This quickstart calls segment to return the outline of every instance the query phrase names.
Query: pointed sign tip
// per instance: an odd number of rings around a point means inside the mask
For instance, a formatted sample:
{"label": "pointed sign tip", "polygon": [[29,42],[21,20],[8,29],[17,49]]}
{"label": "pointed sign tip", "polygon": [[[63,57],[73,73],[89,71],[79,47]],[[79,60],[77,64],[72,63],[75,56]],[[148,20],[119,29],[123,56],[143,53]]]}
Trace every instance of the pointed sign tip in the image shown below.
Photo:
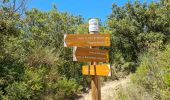
{"label": "pointed sign tip", "polygon": [[67,34],[64,34],[64,47],[68,47],[67,46],[65,41]]}

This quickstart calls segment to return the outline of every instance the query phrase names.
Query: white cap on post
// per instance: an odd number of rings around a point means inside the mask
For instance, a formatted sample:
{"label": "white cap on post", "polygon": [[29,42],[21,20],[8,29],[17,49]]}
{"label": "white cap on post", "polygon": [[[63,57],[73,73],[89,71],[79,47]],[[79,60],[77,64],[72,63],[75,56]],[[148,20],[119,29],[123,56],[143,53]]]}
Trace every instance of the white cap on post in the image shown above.
{"label": "white cap on post", "polygon": [[98,32],[99,30],[98,20],[96,19],[90,19],[89,22],[89,32]]}

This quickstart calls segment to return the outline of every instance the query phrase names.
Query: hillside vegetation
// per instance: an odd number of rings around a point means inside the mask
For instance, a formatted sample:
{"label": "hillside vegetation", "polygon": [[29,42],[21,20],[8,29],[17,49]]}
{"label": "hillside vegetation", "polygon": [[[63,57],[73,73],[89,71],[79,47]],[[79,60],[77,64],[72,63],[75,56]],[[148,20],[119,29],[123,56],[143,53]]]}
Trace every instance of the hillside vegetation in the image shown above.
{"label": "hillside vegetation", "polygon": [[[63,39],[64,34],[88,34],[88,23],[80,16],[75,16],[66,12],[59,12],[54,4],[50,11],[43,12],[37,9],[26,10],[25,8],[26,0],[2,0],[0,3],[0,99],[5,100],[72,100],[76,99],[78,94],[89,88],[90,82],[90,76],[83,76],[81,72],[81,66],[85,63],[73,62],[72,57],[72,48],[64,48]],[[168,46],[170,41],[170,5],[169,0],[160,0],[159,2],[143,3],[137,1],[132,3],[128,2],[123,6],[120,7],[115,4],[112,5],[112,12],[109,16],[105,24],[100,23],[100,33],[107,33],[111,34],[111,47],[102,47],[100,48],[110,50],[110,63],[113,67],[113,76],[110,78],[104,78],[104,80],[110,79],[114,80],[124,76],[130,73],[134,73],[131,79],[131,83],[125,87],[120,88],[117,92],[117,96],[118,100],[142,100],[142,98],[146,97],[150,99],[166,100],[170,99],[170,47]],[[14,5],[15,1],[18,5]]]}
{"label": "hillside vegetation", "polygon": [[119,86],[119,90],[116,93],[116,100],[146,100],[147,97],[148,99],[149,100],[169,100],[170,98],[170,63],[169,65],[170,57],[170,46],[167,46],[167,49],[163,51],[159,51],[151,52],[146,54],[141,57],[141,62],[138,69],[137,67],[137,69],[136,73],[131,76],[131,83],[129,83],[125,86]]}

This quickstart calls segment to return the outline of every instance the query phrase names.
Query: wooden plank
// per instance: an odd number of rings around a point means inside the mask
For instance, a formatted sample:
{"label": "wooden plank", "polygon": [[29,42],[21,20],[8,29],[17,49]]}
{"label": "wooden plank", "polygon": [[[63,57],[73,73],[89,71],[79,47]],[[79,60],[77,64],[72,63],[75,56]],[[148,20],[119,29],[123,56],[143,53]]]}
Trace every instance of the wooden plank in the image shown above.
{"label": "wooden plank", "polygon": [[75,49],[75,53],[73,53],[73,59],[74,61],[87,62],[108,62],[109,60],[109,53],[108,55],[109,51],[107,50],[101,50],[93,48],[88,48],[78,47]]}
{"label": "wooden plank", "polygon": [[85,75],[94,75],[107,76],[111,76],[111,69],[109,64],[104,64],[100,65],[88,65],[90,66],[87,65],[82,67],[82,74]]}
{"label": "wooden plank", "polygon": [[76,46],[80,47],[85,46],[110,46],[110,34],[65,34],[64,37],[64,46],[67,47]]}
{"label": "wooden plank", "polygon": [[[96,76],[98,75],[94,75],[92,76],[91,77],[91,84],[92,96],[92,100],[101,100],[101,90],[100,81],[100,77]],[[90,34],[98,34],[99,29],[98,24],[98,20],[96,19],[90,19],[89,22],[89,30]],[[92,65],[96,65],[98,63],[96,62],[91,62]],[[97,47],[90,47],[93,48],[99,48]]]}

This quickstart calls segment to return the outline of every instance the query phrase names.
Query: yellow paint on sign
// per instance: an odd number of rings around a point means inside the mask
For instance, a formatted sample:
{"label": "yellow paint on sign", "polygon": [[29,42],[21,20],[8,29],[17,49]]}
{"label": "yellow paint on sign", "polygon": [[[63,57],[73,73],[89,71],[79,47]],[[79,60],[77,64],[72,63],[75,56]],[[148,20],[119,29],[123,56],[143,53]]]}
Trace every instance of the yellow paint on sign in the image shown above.
{"label": "yellow paint on sign", "polygon": [[75,46],[79,47],[86,46],[110,46],[110,34],[65,34],[64,37],[64,46],[67,47]]}
{"label": "yellow paint on sign", "polygon": [[82,74],[85,75],[94,75],[107,76],[111,76],[111,69],[109,64],[104,64],[100,65],[88,65],[90,66],[87,65],[82,67]]}
{"label": "yellow paint on sign", "polygon": [[103,50],[92,48],[77,47],[76,47],[73,54],[74,54],[73,57],[74,61],[87,62],[108,62],[109,60],[109,56],[108,55],[109,51],[107,50]]}

